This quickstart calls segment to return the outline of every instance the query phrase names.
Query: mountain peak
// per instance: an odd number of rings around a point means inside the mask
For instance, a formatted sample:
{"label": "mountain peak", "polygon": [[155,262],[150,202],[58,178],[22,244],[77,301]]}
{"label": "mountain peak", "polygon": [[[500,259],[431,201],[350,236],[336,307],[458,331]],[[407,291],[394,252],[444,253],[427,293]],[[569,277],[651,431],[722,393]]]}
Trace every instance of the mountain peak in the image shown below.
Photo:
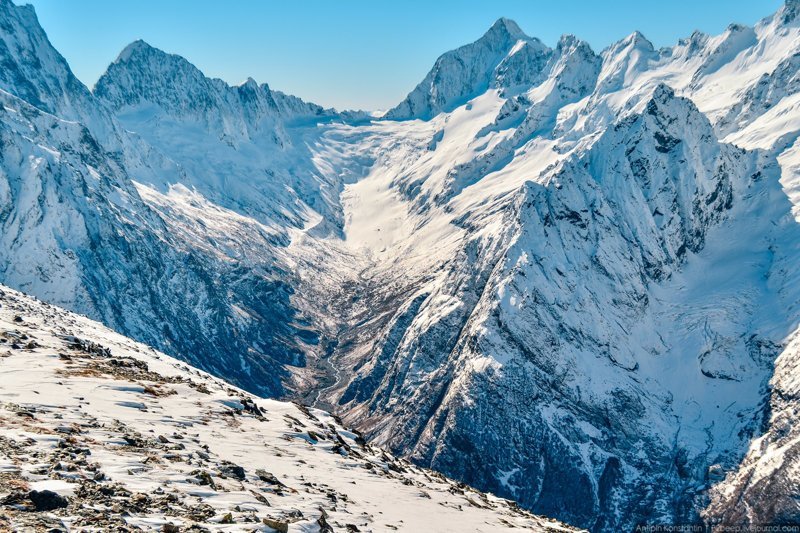
{"label": "mountain peak", "polygon": [[643,50],[653,51],[654,49],[653,45],[640,31],[636,30],[627,37],[624,42],[631,45],[637,49],[645,49]]}
{"label": "mountain peak", "polygon": [[[383,116],[389,119],[430,118],[444,110],[450,110],[486,90],[493,82],[493,72],[510,56],[521,56],[516,59],[522,62],[524,54],[516,54],[524,48],[534,63],[538,63],[542,54],[548,50],[541,42],[526,35],[514,21],[506,18],[499,18],[481,38],[474,42],[442,54],[437,60],[429,73],[402,102]],[[520,41],[533,47],[517,46]]]}
{"label": "mountain peak", "polygon": [[169,61],[183,64],[193,67],[190,62],[181,56],[169,53],[148,43],[142,39],[137,39],[125,47],[118,56],[116,62],[123,63],[134,60],[144,60],[144,58],[152,58],[158,61]]}
{"label": "mountain peak", "polygon": [[636,51],[651,53],[655,51],[653,44],[638,30],[633,32],[624,38],[608,46],[602,53],[607,56],[626,56]]}
{"label": "mountain peak", "polygon": [[663,82],[659,82],[653,90],[651,99],[659,103],[664,103],[674,98],[675,98],[675,91],[668,85]]}
{"label": "mountain peak", "polygon": [[562,34],[558,42],[558,46],[564,47],[568,47],[580,41],[580,40],[576,35],[572,34]]}
{"label": "mountain peak", "polygon": [[53,47],[39,22],[32,5],[18,5],[10,0],[1,0],[0,5],[0,84],[1,89],[44,111],[74,120],[80,118],[87,118],[83,115],[91,106],[87,101],[90,97],[88,90],[74,75],[63,56]]}
{"label": "mountain peak", "polygon": [[173,110],[178,108],[184,111],[201,108],[207,109],[215,105],[213,85],[196,67],[183,57],[165,52],[140,39],[126,46],[97,82],[93,90],[94,94],[108,103],[116,109],[126,105],[135,105],[146,100]]}
{"label": "mountain peak", "polygon": [[13,9],[18,13],[22,13],[26,16],[31,16],[36,17],[35,10],[32,4],[17,4],[12,0],[0,0],[0,8],[7,9]]}
{"label": "mountain peak", "polygon": [[585,41],[572,34],[563,34],[560,38],[555,49],[560,53],[564,53],[569,50],[577,50],[581,49],[594,55],[590,45]]}
{"label": "mountain peak", "polygon": [[255,90],[259,88],[259,84],[252,77],[248,77],[245,81],[238,85],[237,87],[241,88],[245,88],[251,90]]}
{"label": "mountain peak", "polygon": [[780,21],[784,24],[789,24],[797,20],[800,13],[800,0],[785,0],[784,6],[780,9],[778,13]]}
{"label": "mountain peak", "polygon": [[503,17],[501,17],[494,23],[484,35],[484,38],[489,37],[496,37],[496,36],[514,39],[514,40],[523,39],[527,39],[529,38],[513,20]]}
{"label": "mountain peak", "polygon": [[149,52],[153,50],[157,50],[142,39],[137,39],[125,47],[118,56],[117,61],[128,61],[133,56]]}

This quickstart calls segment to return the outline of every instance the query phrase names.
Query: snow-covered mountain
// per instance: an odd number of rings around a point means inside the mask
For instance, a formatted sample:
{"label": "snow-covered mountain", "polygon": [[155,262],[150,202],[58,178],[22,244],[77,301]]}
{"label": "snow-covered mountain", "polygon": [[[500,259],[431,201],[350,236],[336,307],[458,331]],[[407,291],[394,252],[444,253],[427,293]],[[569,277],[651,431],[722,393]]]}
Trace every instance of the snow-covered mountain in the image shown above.
{"label": "snow-covered mountain", "polygon": [[[502,85],[494,76],[529,39],[509,30],[507,40],[495,39],[503,20],[474,45],[443,55],[429,75],[389,117],[422,120],[386,121],[348,130],[352,140],[377,159],[366,177],[343,188],[346,246],[369,257],[339,302],[347,313],[331,358],[335,380],[320,395],[378,442],[453,476],[512,497],[531,508],[597,531],[631,530],[636,524],[699,521],[740,521],[737,494],[755,495],[762,485],[749,485],[737,468],[747,448],[770,424],[774,367],[798,325],[795,271],[798,237],[795,217],[798,117],[792,63],[800,48],[795,2],[752,28],[733,26],[717,38],[695,34],[670,49],[657,50],[637,32],[596,55],[575,37],[564,37],[555,51],[543,51],[538,77],[525,74],[530,86]],[[751,523],[798,519],[790,482],[774,480],[775,492],[782,494],[782,512],[771,512],[773,497],[752,497]],[[460,86],[462,64],[477,65],[475,85]],[[780,433],[761,442],[785,443]]]}
{"label": "snow-covered mountain", "polygon": [[[490,89],[526,90],[549,79],[562,81],[559,89],[577,96],[589,90],[600,64],[587,44],[571,36],[563,36],[555,50],[551,50],[538,39],[526,36],[515,22],[502,17],[477,41],[442,55],[422,82],[397,106],[386,113],[385,118],[391,119],[430,118],[444,111],[449,111]],[[565,70],[565,63],[586,61],[575,70],[567,81],[557,77],[556,71]]]}
{"label": "snow-covered mountain", "polygon": [[800,241],[800,103],[797,68],[800,51],[800,2],[793,0],[752,28],[735,24],[716,37],[696,32],[670,48],[657,49],[638,31],[598,53],[570,34],[551,48],[502,18],[476,42],[444,54],[410,95],[381,119],[319,108],[250,80],[236,87],[208,78],[184,59],[136,41],[124,50],[91,92],[76,80],[37,24],[32,10],[1,0],[3,58],[0,173],[0,281],[94,318],[258,394],[291,397],[332,410],[391,452],[485,490],[514,499],[528,509],[595,531],[630,530],[639,523],[798,521],[794,453],[794,345],[800,320],[796,273]]}
{"label": "snow-covered mountain", "polygon": [[[0,271],[4,282],[100,320],[117,329],[188,360],[263,395],[279,395],[292,386],[285,365],[304,365],[306,345],[317,339],[290,301],[294,283],[279,251],[291,241],[290,231],[317,224],[320,215],[310,204],[335,222],[337,206],[327,198],[326,185],[302,168],[292,171],[294,159],[311,168],[309,157],[275,145],[282,123],[324,113],[320,108],[260,87],[231,88],[203,77],[188,63],[134,42],[109,71],[122,78],[120,63],[150,59],[150,68],[175,69],[187,82],[194,73],[200,88],[190,96],[199,105],[198,91],[214,91],[214,106],[229,100],[225,121],[231,128],[227,135],[209,134],[205,164],[192,159],[205,139],[202,132],[219,127],[221,115],[197,116],[196,140],[183,145],[187,152],[158,139],[144,139],[114,115],[116,102],[127,94],[106,84],[102,101],[80,83],[48,41],[31,8],[2,1],[3,77],[0,81],[2,158]],[[174,91],[175,102],[164,96],[164,107],[179,115],[180,91]],[[172,135],[175,144],[188,141],[189,125],[182,135]],[[152,80],[166,80],[166,72],[160,70]],[[240,151],[230,146],[237,131]],[[156,94],[155,87],[140,98]],[[288,153],[281,161],[274,154]],[[239,111],[238,123],[230,116]]]}
{"label": "snow-covered mountain", "polygon": [[0,286],[0,526],[5,530],[60,530],[69,529],[173,531],[194,529],[232,531],[444,531],[575,531],[568,526],[530,514],[509,502],[413,465],[365,442],[357,432],[349,431],[327,412],[256,397],[91,321]]}
{"label": "snow-covered mountain", "polygon": [[[240,86],[232,87],[217,79],[210,79],[182,57],[165,53],[137,40],[127,47],[95,85],[94,95],[112,109],[125,128],[138,134],[181,166],[187,176],[180,184],[196,190],[215,204],[231,209],[276,228],[303,227],[311,217],[323,214],[330,220],[340,216],[333,183],[321,182],[311,163],[311,157],[305,146],[305,124],[313,131],[320,122],[340,118],[337,113],[270,89],[266,84],[259,85],[251,78]],[[174,181],[167,179],[146,184],[165,191]],[[201,159],[197,157],[198,147],[203,147],[205,154]]]}

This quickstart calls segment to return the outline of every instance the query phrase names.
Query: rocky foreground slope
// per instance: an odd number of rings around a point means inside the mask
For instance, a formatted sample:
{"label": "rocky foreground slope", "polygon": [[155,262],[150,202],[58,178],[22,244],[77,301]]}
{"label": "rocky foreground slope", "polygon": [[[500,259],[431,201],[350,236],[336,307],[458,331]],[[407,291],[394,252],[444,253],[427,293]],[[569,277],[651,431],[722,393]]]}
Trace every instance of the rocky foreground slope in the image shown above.
{"label": "rocky foreground slope", "polygon": [[527,513],[513,503],[476,490],[404,461],[368,444],[324,411],[258,398],[111,331],[96,323],[0,286],[0,530],[97,531],[157,530],[162,531],[422,531],[572,531],[568,526]]}

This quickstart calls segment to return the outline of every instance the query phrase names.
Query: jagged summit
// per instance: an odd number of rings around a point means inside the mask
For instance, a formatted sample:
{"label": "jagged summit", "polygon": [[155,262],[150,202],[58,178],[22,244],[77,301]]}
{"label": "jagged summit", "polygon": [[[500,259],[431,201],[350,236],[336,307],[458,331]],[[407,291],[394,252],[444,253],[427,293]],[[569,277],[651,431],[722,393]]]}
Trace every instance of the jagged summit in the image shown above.
{"label": "jagged summit", "polygon": [[205,77],[202,72],[183,57],[167,53],[138,39],[126,47],[95,84],[94,94],[116,109],[133,106],[143,102],[149,102],[175,113],[186,115],[193,113],[212,113],[221,103],[216,85],[212,80]]}
{"label": "jagged summit", "polygon": [[[446,53],[439,57],[425,79],[397,106],[386,113],[383,118],[392,119],[429,118],[444,110],[448,110],[498,83],[493,73],[498,69],[503,71],[502,79],[516,83],[536,76],[524,70],[533,69],[537,71],[543,66],[543,58],[551,51],[537,39],[527,36],[513,20],[500,17],[481,38],[472,43]],[[516,56],[512,63],[515,71],[508,76],[508,69],[501,66],[507,56]]]}
{"label": "jagged summit", "polygon": [[251,78],[237,86],[231,86],[221,80],[206,77],[196,66],[180,55],[168,53],[141,40],[137,40],[128,45],[100,78],[93,89],[94,94],[115,109],[132,108],[149,105],[154,105],[176,118],[204,124],[210,129],[221,129],[230,138],[247,137],[265,116],[321,115],[323,111],[321,107],[271,90],[266,83],[260,85]]}
{"label": "jagged summit", "polygon": [[501,17],[489,28],[482,38],[483,39],[521,39],[530,39],[521,29],[515,21],[504,17]]}
{"label": "jagged summit", "polygon": [[562,60],[567,59],[563,56],[570,55],[575,55],[578,62],[582,59],[592,63],[599,62],[599,58],[589,44],[589,43],[572,34],[563,34],[559,39],[555,50],[557,54]]}
{"label": "jagged summit", "polygon": [[[386,113],[383,118],[400,120],[414,118],[428,119],[443,111],[448,111],[490,88],[506,88],[513,87],[523,90],[542,82],[552,67],[549,61],[563,58],[563,53],[575,53],[586,59],[596,56],[590,46],[573,35],[566,34],[561,37],[554,52],[538,39],[527,36],[514,21],[500,17],[479,40],[446,53],[439,57],[425,79],[397,106]],[[636,63],[655,56],[653,44],[638,30],[608,47],[602,54],[618,57],[618,63]],[[617,85],[624,76],[624,72],[614,77],[613,83]],[[594,68],[590,60],[586,66],[591,72]],[[589,71],[585,77],[593,77]]]}
{"label": "jagged summit", "polygon": [[133,75],[139,69],[140,78],[144,78],[153,74],[157,70],[159,74],[169,73],[174,76],[187,75],[196,78],[202,76],[202,72],[186,59],[180,55],[169,53],[148,43],[142,39],[137,39],[125,47],[119,54],[116,59],[108,68],[106,72],[98,81],[96,87],[107,82],[106,76],[116,65],[120,65]]}
{"label": "jagged summit", "polygon": [[142,39],[137,39],[126,46],[118,55],[112,65],[122,63],[132,63],[133,65],[126,68],[139,68],[143,69],[142,75],[148,74],[147,69],[153,69],[157,67],[147,64],[154,63],[161,65],[162,72],[168,68],[175,69],[179,72],[188,73],[193,77],[199,76],[203,76],[202,72],[192,63],[181,55],[168,52],[150,44]]}
{"label": "jagged summit", "polygon": [[260,86],[259,85],[254,78],[250,77],[248,77],[245,81],[238,85],[236,86],[242,88],[246,88],[250,90],[254,90],[258,88]]}
{"label": "jagged summit", "polygon": [[790,24],[794,22],[798,19],[798,15],[800,15],[800,0],[785,0],[784,4],[778,13],[779,20],[784,24]]}
{"label": "jagged summit", "polygon": [[31,4],[22,3],[18,4],[13,0],[0,0],[0,8],[7,8],[11,7],[21,13],[24,13],[38,24],[38,18],[35,12],[35,7]]}
{"label": "jagged summit", "polygon": [[653,89],[652,94],[652,98],[654,101],[663,103],[675,97],[675,90],[665,83],[659,81]]}
{"label": "jagged summit", "polygon": [[584,42],[575,35],[570,33],[566,33],[561,35],[558,42],[558,46],[568,47],[580,42]]}
{"label": "jagged summit", "polygon": [[129,44],[121,51],[116,60],[117,61],[126,61],[130,60],[132,56],[147,53],[150,51],[160,51],[142,39],[137,39]]}
{"label": "jagged summit", "polygon": [[644,34],[637,30],[636,30],[624,38],[612,44],[605,49],[613,53],[613,52],[621,49],[634,50],[640,50],[648,52],[654,51],[654,47],[651,41],[644,36]]}
{"label": "jagged summit", "polygon": [[93,113],[89,90],[75,77],[65,59],[51,44],[46,34],[39,24],[35,11],[31,5],[16,5],[12,0],[1,0],[0,5],[0,66],[0,88],[42,110],[65,118],[89,120],[88,115]]}

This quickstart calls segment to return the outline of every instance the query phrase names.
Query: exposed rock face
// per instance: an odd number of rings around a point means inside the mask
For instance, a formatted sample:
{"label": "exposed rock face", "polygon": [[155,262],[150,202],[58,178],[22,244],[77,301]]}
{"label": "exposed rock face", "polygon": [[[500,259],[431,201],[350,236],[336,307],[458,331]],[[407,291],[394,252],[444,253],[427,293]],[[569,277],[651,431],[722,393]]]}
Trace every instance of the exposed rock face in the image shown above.
{"label": "exposed rock face", "polygon": [[[535,510],[596,531],[629,530],[641,523],[798,520],[792,500],[792,349],[786,345],[800,322],[796,274],[800,188],[800,100],[796,76],[800,31],[795,0],[752,28],[733,24],[719,37],[695,33],[672,48],[657,50],[637,31],[597,54],[575,36],[564,36],[553,50],[502,18],[478,41],[442,55],[420,85],[380,122],[320,108],[250,81],[236,88],[207,78],[187,61],[138,42],[126,48],[90,94],[71,74],[28,10],[0,0],[10,22],[0,27],[5,44],[0,145],[0,280],[90,315],[260,394],[290,395],[331,408],[393,451]],[[753,505],[746,518],[735,507],[742,497]]]}
{"label": "exposed rock face", "polygon": [[[282,394],[289,374],[284,365],[304,365],[303,344],[316,340],[289,301],[293,291],[290,271],[278,263],[276,250],[288,244],[286,226],[271,222],[270,216],[279,210],[293,224],[302,224],[308,207],[291,191],[293,208],[262,208],[259,221],[233,212],[186,188],[193,185],[177,153],[168,155],[123,128],[113,114],[74,77],[62,57],[51,47],[31,10],[3,0],[0,5],[4,13],[0,36],[5,44],[0,129],[0,224],[1,228],[0,271],[5,282],[106,322],[113,327],[172,352],[264,395]],[[255,90],[276,102],[276,115],[296,109],[315,114],[319,108],[289,97],[276,96],[264,87]],[[255,114],[257,105],[246,107],[242,95],[239,108]],[[199,211],[206,217],[204,226],[194,222]],[[247,88],[226,88],[229,93],[245,93]],[[186,61],[173,58],[175,63],[191,70]],[[206,79],[206,88],[219,85]],[[128,60],[136,54],[129,47]],[[264,203],[264,196],[253,201]]]}
{"label": "exposed rock face", "polygon": [[[319,116],[326,112],[319,106],[304,102],[300,99],[271,91],[266,84],[259,85],[251,78],[238,87],[232,87],[217,79],[206,78],[196,67],[180,56],[165,53],[140,40],[131,44],[123,50],[94,88],[94,94],[118,110],[143,104],[155,104],[169,114],[184,118],[193,118],[204,121],[209,128],[216,127],[228,135],[241,133],[268,115],[281,115]],[[229,124],[223,124],[223,119],[228,119]],[[234,121],[229,119],[238,114]]]}
{"label": "exposed rock face", "polygon": [[0,88],[17,96],[44,111],[69,119],[86,118],[85,112],[89,111],[91,96],[87,88],[73,76],[65,60],[50,44],[44,30],[40,27],[32,5],[18,6],[9,1],[5,1],[0,4],[0,63],[2,67],[0,74]]}
{"label": "exposed rock face", "polygon": [[[339,400],[342,409],[380,441],[438,469],[519,500],[523,504],[596,530],[626,530],[643,521],[696,521],[707,468],[720,461],[736,462],[738,450],[758,428],[762,415],[760,402],[769,373],[768,359],[751,360],[750,347],[733,332],[716,332],[725,320],[700,335],[680,341],[667,328],[696,327],[695,317],[684,321],[669,308],[684,305],[666,295],[689,256],[704,256],[707,240],[725,240],[749,207],[736,202],[752,193],[760,166],[757,156],[717,142],[708,120],[687,100],[675,97],[670,89],[659,85],[642,109],[608,128],[587,152],[566,159],[535,182],[525,182],[503,215],[505,233],[472,240],[434,289],[422,289],[381,328],[374,323],[363,323],[353,337],[375,339]],[[720,397],[729,397],[731,417],[722,419],[714,414]],[[759,194],[780,195],[774,184]],[[566,506],[563,494],[580,494]],[[661,379],[671,367],[676,381]],[[705,354],[707,342],[719,345]],[[342,346],[342,358],[351,357]]]}
{"label": "exposed rock face", "polygon": [[[797,375],[798,367],[797,334],[776,361],[775,374],[770,383],[771,387],[768,409],[769,417],[761,431],[762,435],[752,441],[742,464],[711,489],[711,502],[703,514],[710,521],[717,524],[750,526],[761,524],[787,525],[796,523],[800,508],[794,495],[800,490],[800,483],[796,474],[799,456],[796,422],[799,413]],[[724,476],[724,472],[716,471],[717,478]]]}
{"label": "exposed rock face", "polygon": [[[565,55],[575,67],[570,77],[550,67],[531,89],[507,88],[437,109],[446,111],[423,124],[374,126],[372,133],[414,140],[388,154],[390,143],[369,138],[363,149],[382,154],[356,194],[383,187],[401,196],[401,221],[415,230],[385,239],[386,225],[355,217],[345,233],[378,258],[376,266],[361,271],[352,310],[351,329],[345,328],[332,359],[340,380],[322,394],[378,441],[455,476],[511,496],[530,507],[599,531],[627,530],[639,523],[697,522],[708,499],[706,490],[737,469],[751,439],[760,435],[771,413],[764,408],[773,364],[798,321],[794,311],[774,308],[775,301],[796,302],[793,261],[798,233],[791,213],[796,210],[781,188],[796,179],[790,148],[799,129],[792,85],[797,29],[784,21],[786,8],[753,28],[732,27],[719,39],[695,35],[670,50],[657,51],[637,32],[601,53],[602,64],[591,51]],[[712,522],[733,511],[733,499],[721,499],[702,516]],[[418,252],[417,246],[437,242],[436,259]],[[777,106],[783,121],[764,122],[765,111]],[[741,105],[737,95],[748,95],[753,104],[769,93],[766,103]],[[764,510],[752,523],[775,516]],[[743,116],[732,130],[728,116]],[[711,94],[723,82],[728,92]]]}

